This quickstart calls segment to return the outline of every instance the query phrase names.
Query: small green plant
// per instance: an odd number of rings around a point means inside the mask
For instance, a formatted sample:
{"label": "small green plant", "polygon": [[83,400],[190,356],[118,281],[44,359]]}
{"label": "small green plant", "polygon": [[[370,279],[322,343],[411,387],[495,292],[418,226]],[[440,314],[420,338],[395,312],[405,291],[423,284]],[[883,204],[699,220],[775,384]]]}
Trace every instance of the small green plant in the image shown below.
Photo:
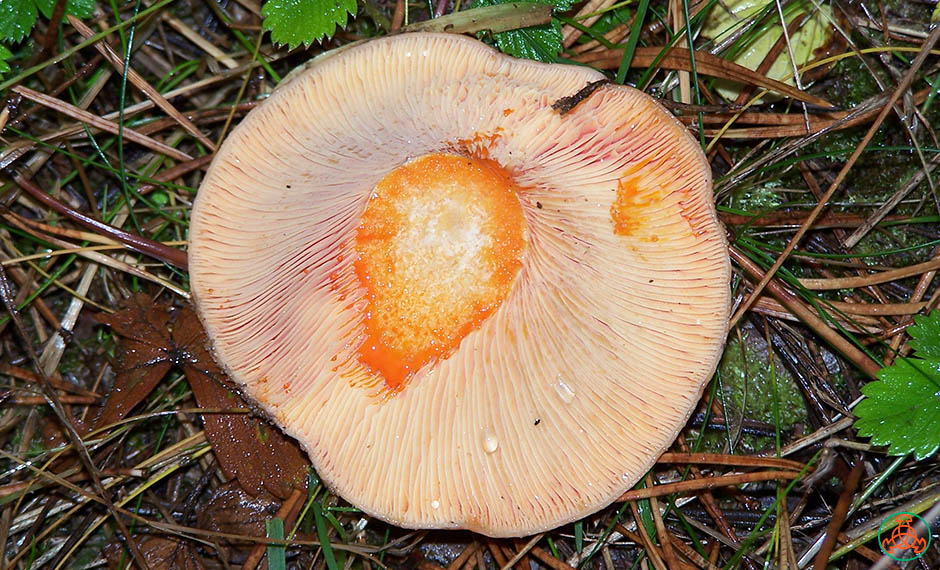
{"label": "small green plant", "polygon": [[291,49],[303,44],[307,46],[316,41],[333,36],[337,26],[345,28],[350,14],[356,15],[357,7],[356,0],[268,0],[262,8],[263,28],[271,32],[272,41],[279,44],[286,44]]}
{"label": "small green plant", "polygon": [[854,410],[858,419],[855,424],[860,435],[870,437],[873,444],[890,446],[888,452],[897,455],[912,453],[920,460],[935,453],[940,447],[940,311],[933,311],[929,317],[915,316],[915,324],[906,329],[912,338],[910,343],[916,354],[917,358],[898,358],[894,364],[879,371],[878,380],[868,384],[862,390],[866,397]]}
{"label": "small green plant", "polygon": [[[52,17],[57,0],[0,0],[0,75],[12,70],[9,63],[15,56],[10,47],[23,41],[32,31],[36,24],[40,12],[47,20]],[[68,0],[65,7],[65,14],[73,15],[79,18],[88,18],[93,14],[95,6],[95,0]]]}
{"label": "small green plant", "polygon": [[[555,61],[556,57],[562,50],[562,39],[561,26],[558,20],[554,18],[546,24],[492,34],[500,51],[513,56],[540,61]],[[567,11],[571,6],[571,0],[533,0],[538,2],[553,6],[557,12]],[[475,0],[472,5],[474,8],[511,2],[514,0]]]}
{"label": "small green plant", "polygon": [[[267,0],[262,9],[263,28],[271,33],[271,38],[274,43],[285,45],[292,49],[302,44],[308,46],[315,41],[320,41],[333,35],[337,28],[345,28],[350,14],[355,15],[357,10],[356,0]],[[496,33],[492,36],[501,51],[514,56],[542,61],[554,61],[562,49],[561,23],[553,18],[550,23]],[[572,0],[529,0],[552,6],[560,12],[570,9]],[[474,0],[471,7],[476,8],[514,2],[512,0]]]}

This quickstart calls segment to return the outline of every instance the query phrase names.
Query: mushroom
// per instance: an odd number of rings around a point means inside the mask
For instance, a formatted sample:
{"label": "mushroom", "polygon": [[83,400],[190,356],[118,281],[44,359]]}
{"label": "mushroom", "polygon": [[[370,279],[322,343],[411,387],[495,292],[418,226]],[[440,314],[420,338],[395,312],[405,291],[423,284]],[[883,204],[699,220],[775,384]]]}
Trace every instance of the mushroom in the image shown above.
{"label": "mushroom", "polygon": [[218,362],[245,392],[307,450],[318,473],[339,495],[373,516],[409,528],[465,528],[492,536],[519,536],[542,531],[585,516],[615,501],[645,473],[681,430],[718,363],[728,317],[730,268],[723,234],[714,209],[709,167],[696,141],[656,101],[636,90],[607,83],[593,69],[512,59],[469,37],[414,32],[370,41],[314,61],[247,116],[221,146],[199,190],[192,214],[189,249],[192,292]]}

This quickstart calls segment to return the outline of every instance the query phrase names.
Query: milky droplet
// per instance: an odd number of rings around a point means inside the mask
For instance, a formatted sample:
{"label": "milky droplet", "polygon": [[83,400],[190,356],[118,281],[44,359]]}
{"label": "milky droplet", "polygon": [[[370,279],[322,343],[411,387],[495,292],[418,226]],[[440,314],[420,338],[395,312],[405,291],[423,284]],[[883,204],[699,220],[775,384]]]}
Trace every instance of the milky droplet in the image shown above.
{"label": "milky droplet", "polygon": [[483,444],[483,448],[486,453],[494,453],[498,449],[499,443],[495,435],[492,432],[488,431],[484,433]]}
{"label": "milky droplet", "polygon": [[564,380],[559,374],[554,387],[564,403],[571,403],[575,396],[575,392]]}
{"label": "milky droplet", "polygon": [[434,509],[438,509],[440,506],[440,502],[437,500],[433,500],[431,503],[431,508]]}

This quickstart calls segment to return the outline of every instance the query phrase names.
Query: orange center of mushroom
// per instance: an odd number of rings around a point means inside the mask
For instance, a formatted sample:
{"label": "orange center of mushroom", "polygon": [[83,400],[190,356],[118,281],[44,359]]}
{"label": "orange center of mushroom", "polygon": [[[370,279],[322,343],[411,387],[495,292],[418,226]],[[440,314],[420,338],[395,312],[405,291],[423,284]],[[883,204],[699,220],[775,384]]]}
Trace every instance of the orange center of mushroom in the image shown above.
{"label": "orange center of mushroom", "polygon": [[428,154],[391,171],[376,186],[363,215],[356,238],[357,259],[354,268],[369,297],[365,318],[365,339],[359,349],[359,361],[381,376],[389,389],[399,390],[413,373],[431,361],[448,357],[468,333],[477,328],[505,299],[520,268],[525,245],[525,223],[516,188],[507,172],[492,161],[445,154]]}

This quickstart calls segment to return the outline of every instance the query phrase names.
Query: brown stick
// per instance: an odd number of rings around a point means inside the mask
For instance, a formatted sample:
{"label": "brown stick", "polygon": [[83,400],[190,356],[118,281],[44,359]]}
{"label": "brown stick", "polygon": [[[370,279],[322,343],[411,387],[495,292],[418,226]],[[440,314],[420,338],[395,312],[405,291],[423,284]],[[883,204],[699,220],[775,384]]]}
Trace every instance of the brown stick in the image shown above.
{"label": "brown stick", "polygon": [[763,471],[751,473],[719,476],[670,483],[653,487],[629,491],[620,496],[616,501],[620,502],[647,499],[654,496],[662,496],[677,493],[683,493],[705,489],[712,489],[720,487],[731,486],[752,482],[774,480],[790,480],[802,476],[799,471]]}
{"label": "brown stick", "polygon": [[800,279],[800,284],[808,289],[817,290],[826,290],[849,289],[888,282],[940,269],[940,257],[929,261],[905,267],[868,275],[851,277],[819,279]]}
{"label": "brown stick", "polygon": [[752,467],[760,467],[779,468],[791,470],[800,470],[804,468],[805,464],[795,461],[782,459],[757,457],[712,453],[674,453],[670,452],[662,454],[657,463],[700,463],[718,465],[726,465]]}
{"label": "brown stick", "polygon": [[[17,86],[10,90],[35,102],[71,117],[94,128],[108,132],[115,135],[122,131],[118,124],[56,98],[44,94],[23,86]],[[127,127],[123,127],[123,134],[124,138],[175,159],[183,161],[192,160],[191,156],[185,153]]]}
{"label": "brown stick", "polygon": [[68,217],[77,223],[87,228],[112,238],[133,250],[153,257],[164,262],[185,270],[188,266],[188,260],[185,252],[115,227],[90,217],[60,202],[49,195],[21,174],[13,174],[14,181],[34,199],[43,204]]}
{"label": "brown stick", "polygon": [[[799,300],[796,295],[783,286],[777,279],[767,279],[761,281],[766,283],[767,290],[791,312],[850,360],[863,372],[874,379],[881,366],[866,354],[826,324],[818,315]],[[742,253],[733,247],[728,247],[731,258],[749,274],[756,279],[761,279],[764,275],[760,268]]]}
{"label": "brown stick", "polygon": [[828,560],[837,541],[839,531],[844,521],[863,472],[863,464],[860,460],[849,474],[845,481],[844,489],[839,498],[826,531],[826,537],[814,561],[813,570],[825,570],[828,564]]}
{"label": "brown stick", "polygon": [[533,547],[531,550],[531,554],[545,565],[554,570],[574,570],[574,568],[566,563],[553,557],[549,552],[539,547]]}
{"label": "brown stick", "polygon": [[740,306],[731,319],[729,326],[733,327],[748,309],[753,301],[757,299],[779,269],[827,205],[853,166],[895,105],[901,95],[907,91],[933,47],[940,38],[940,27],[935,27],[925,42],[922,49],[864,137],[856,147],[854,151],[824,194],[818,201],[816,206],[792,238],[771,267],[764,275],[751,293]]}
{"label": "brown stick", "polygon": [[[828,101],[757,73],[747,68],[706,52],[696,50],[694,54],[697,74],[731,79],[746,84],[752,84],[794,99],[829,109],[833,107]],[[616,48],[574,56],[573,60],[603,69],[615,69],[619,67],[622,56],[622,48]],[[691,51],[686,48],[671,47],[657,63],[661,68],[682,71],[691,71]],[[648,67],[659,58],[665,47],[637,47],[630,67]]]}

